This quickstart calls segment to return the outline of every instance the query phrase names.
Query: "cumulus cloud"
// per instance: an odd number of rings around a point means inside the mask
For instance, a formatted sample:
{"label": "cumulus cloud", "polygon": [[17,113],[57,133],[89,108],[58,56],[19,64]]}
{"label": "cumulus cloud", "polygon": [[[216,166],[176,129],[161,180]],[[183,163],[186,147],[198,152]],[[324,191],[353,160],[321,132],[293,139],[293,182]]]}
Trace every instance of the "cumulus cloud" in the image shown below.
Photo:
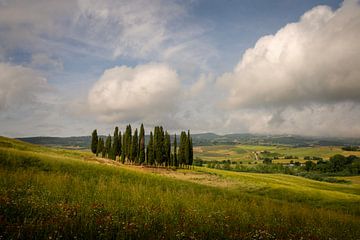
{"label": "cumulus cloud", "polygon": [[201,74],[199,78],[192,84],[188,92],[188,96],[191,97],[195,97],[201,95],[199,94],[203,94],[204,91],[209,91],[209,87],[213,85],[213,80],[214,78],[212,74]]}
{"label": "cumulus cloud", "polygon": [[329,104],[347,101],[360,102],[360,42],[360,6],[358,1],[346,1],[338,10],[332,11],[328,6],[318,6],[307,12],[302,16],[299,22],[289,24],[282,28],[274,35],[264,36],[257,41],[255,47],[247,50],[233,72],[224,74],[217,82],[229,90],[229,96],[225,104],[228,108],[286,107],[290,106],[297,107],[313,103]]}
{"label": "cumulus cloud", "polygon": [[360,115],[359,103],[360,99],[360,8],[359,1],[350,0],[344,2],[340,8],[334,11],[329,6],[318,6],[305,13],[298,22],[288,24],[279,30],[276,34],[265,36],[259,39],[253,48],[247,50],[243,55],[240,61],[232,72],[226,73],[217,79],[217,85],[223,87],[227,93],[226,100],[222,102],[222,106],[230,111],[225,128],[235,127],[240,124],[246,131],[261,133],[292,133],[306,135],[356,136],[360,134],[358,122]]}
{"label": "cumulus cloud", "polygon": [[360,114],[360,106],[346,102],[329,105],[319,104],[309,106],[299,109],[289,107],[284,109],[247,109],[233,111],[226,116],[227,120],[223,122],[223,130],[230,133],[236,131],[264,134],[293,134],[313,136],[346,137],[352,137],[357,138],[360,133],[360,128],[358,121]]}
{"label": "cumulus cloud", "polygon": [[98,115],[100,119],[111,122],[124,120],[138,121],[136,120],[147,119],[159,120],[165,115],[171,113],[175,108],[180,92],[180,83],[176,72],[166,65],[154,63],[139,65],[133,68],[125,66],[116,67],[106,70],[100,78],[94,85],[90,91],[88,97],[88,103],[92,111]]}
{"label": "cumulus cloud", "polygon": [[47,83],[46,79],[42,77],[39,73],[29,68],[21,66],[4,63],[0,63],[0,111],[4,111],[13,107],[18,107],[31,104],[39,103],[39,98],[38,96],[50,89],[49,85]]}

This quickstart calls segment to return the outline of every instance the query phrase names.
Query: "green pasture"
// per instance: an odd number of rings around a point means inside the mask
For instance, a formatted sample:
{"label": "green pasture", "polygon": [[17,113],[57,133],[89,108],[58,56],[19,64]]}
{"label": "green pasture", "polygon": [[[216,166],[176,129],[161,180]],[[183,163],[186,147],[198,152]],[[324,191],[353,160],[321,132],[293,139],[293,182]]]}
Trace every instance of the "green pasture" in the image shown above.
{"label": "green pasture", "polygon": [[299,177],[279,174],[266,174],[240,173],[197,167],[193,169],[149,169],[128,165],[114,164],[97,159],[88,152],[41,147],[5,138],[0,137],[0,239],[67,239],[71,238],[84,239],[358,239],[360,235],[360,185],[356,177],[351,183],[345,184],[319,182]]}

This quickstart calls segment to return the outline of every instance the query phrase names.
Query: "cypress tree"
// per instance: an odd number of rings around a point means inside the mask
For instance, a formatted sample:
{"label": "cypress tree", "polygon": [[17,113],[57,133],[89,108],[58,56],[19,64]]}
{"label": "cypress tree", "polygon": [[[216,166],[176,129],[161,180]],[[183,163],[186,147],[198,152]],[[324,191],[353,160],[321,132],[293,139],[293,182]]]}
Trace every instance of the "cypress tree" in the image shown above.
{"label": "cypress tree", "polygon": [[99,137],[98,142],[96,153],[96,155],[97,157],[99,153],[102,153],[104,147],[104,143],[102,138]]}
{"label": "cypress tree", "polygon": [[107,136],[105,146],[107,158],[110,158],[111,156],[111,146],[112,148],[111,141],[111,137],[109,134],[108,137]]}
{"label": "cypress tree", "polygon": [[143,124],[141,124],[139,136],[139,163],[141,164],[145,162],[145,132]]}
{"label": "cypress tree", "polygon": [[189,165],[190,161],[190,145],[189,136],[189,132],[188,130],[188,135],[184,135],[186,136],[185,149],[185,157],[186,165]]}
{"label": "cypress tree", "polygon": [[112,152],[111,157],[114,161],[115,160],[119,153],[119,144],[118,127],[115,127],[113,138],[112,149],[111,154]]}
{"label": "cypress tree", "polygon": [[102,144],[101,142],[102,146],[102,158],[105,158],[106,156],[106,152],[105,143],[104,139],[101,139]]}
{"label": "cypress tree", "polygon": [[131,125],[130,124],[126,126],[126,129],[123,136],[122,153],[122,157],[121,157],[123,164],[125,161],[126,160],[130,160],[131,151],[132,139],[131,129]]}
{"label": "cypress tree", "polygon": [[149,153],[148,155],[149,151],[149,145],[147,145],[146,148],[145,158],[145,162],[148,166],[149,162]]}
{"label": "cypress tree", "polygon": [[126,158],[126,130],[123,135],[122,147],[121,152],[121,162],[124,163]]}
{"label": "cypress tree", "polygon": [[157,161],[161,166],[164,163],[165,159],[165,155],[164,138],[165,138],[164,135],[163,127],[161,126],[160,125],[158,132],[158,146]]}
{"label": "cypress tree", "polygon": [[159,164],[159,160],[160,158],[158,149],[159,149],[160,142],[159,141],[159,127],[157,126],[156,125],[154,129],[153,146],[153,150],[154,160],[155,164]]}
{"label": "cypress tree", "polygon": [[121,156],[122,158],[122,136],[121,131],[119,131],[118,138],[118,151],[119,161]]}
{"label": "cypress tree", "polygon": [[170,153],[170,164],[168,165],[173,166],[175,166],[174,158],[174,154],[172,153]]}
{"label": "cypress tree", "polygon": [[91,145],[91,149],[92,153],[96,154],[98,142],[98,138],[97,131],[96,128],[94,131],[93,129],[92,136]]}
{"label": "cypress tree", "polygon": [[138,131],[139,130],[135,129],[134,134],[132,140],[131,150],[131,154],[130,158],[132,162],[138,163]]}
{"label": "cypress tree", "polygon": [[193,163],[193,146],[192,139],[190,136],[189,143],[189,165],[192,165]]}
{"label": "cypress tree", "polygon": [[186,164],[186,152],[187,146],[186,148],[187,142],[187,137],[185,132],[183,131],[182,130],[180,137],[179,154],[178,159],[180,167],[181,166],[185,164]]}
{"label": "cypress tree", "polygon": [[178,167],[177,151],[177,142],[176,135],[175,133],[174,140],[174,152],[173,154],[174,156],[173,161],[174,159],[173,164],[174,166]]}
{"label": "cypress tree", "polygon": [[154,133],[150,132],[150,139],[148,145],[148,149],[147,153],[148,157],[148,164],[153,165],[154,165],[155,158],[154,157],[154,139],[153,134]]}
{"label": "cypress tree", "polygon": [[163,149],[164,149],[164,157],[163,157],[165,164],[165,166],[169,166],[170,165],[171,149],[171,145],[170,136],[167,131],[165,133]]}
{"label": "cypress tree", "polygon": [[127,127],[127,131],[126,142],[127,146],[126,147],[126,158],[129,160],[131,160],[131,154],[132,138],[132,131],[130,123]]}

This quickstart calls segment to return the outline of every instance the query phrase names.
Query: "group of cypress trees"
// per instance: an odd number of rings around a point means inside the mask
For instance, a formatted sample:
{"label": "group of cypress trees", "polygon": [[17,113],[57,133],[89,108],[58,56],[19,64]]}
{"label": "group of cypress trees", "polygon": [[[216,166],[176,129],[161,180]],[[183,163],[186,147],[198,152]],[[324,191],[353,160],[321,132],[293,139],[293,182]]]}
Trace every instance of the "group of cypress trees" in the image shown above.
{"label": "group of cypress trees", "polygon": [[193,162],[193,146],[190,131],[186,132],[181,132],[179,146],[177,146],[177,138],[175,133],[172,147],[170,135],[167,131],[164,131],[162,126],[156,126],[153,131],[150,132],[150,138],[146,147],[145,146],[145,132],[143,124],[141,124],[140,133],[136,128],[133,134],[131,125],[127,125],[123,136],[117,126],[115,128],[113,136],[108,135],[105,139],[97,135],[97,130],[95,129],[92,134],[91,151],[97,156],[101,155],[103,158],[107,158],[119,161],[129,163],[141,165],[164,166],[171,166],[178,167],[191,166]]}

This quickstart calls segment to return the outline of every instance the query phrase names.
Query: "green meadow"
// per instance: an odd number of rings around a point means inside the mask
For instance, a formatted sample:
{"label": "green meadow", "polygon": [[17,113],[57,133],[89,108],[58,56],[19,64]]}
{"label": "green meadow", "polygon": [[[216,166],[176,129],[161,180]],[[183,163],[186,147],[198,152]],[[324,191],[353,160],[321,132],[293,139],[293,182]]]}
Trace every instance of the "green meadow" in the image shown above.
{"label": "green meadow", "polygon": [[[360,177],[345,177],[350,183],[334,183],[320,182],[291,175],[277,174],[244,173],[197,167],[191,169],[151,168],[124,164],[95,157],[87,151],[57,149],[37,146],[6,138],[0,136],[0,239],[66,239],[70,238],[83,239],[360,239]],[[220,155],[230,154],[232,160],[251,159],[252,152],[266,150],[284,155],[290,154],[302,157],[308,155],[324,157],[333,155],[338,148],[325,148],[320,151],[309,149],[295,149],[289,154],[285,147],[237,146],[213,146],[211,151],[194,150],[196,156],[218,159]]]}

